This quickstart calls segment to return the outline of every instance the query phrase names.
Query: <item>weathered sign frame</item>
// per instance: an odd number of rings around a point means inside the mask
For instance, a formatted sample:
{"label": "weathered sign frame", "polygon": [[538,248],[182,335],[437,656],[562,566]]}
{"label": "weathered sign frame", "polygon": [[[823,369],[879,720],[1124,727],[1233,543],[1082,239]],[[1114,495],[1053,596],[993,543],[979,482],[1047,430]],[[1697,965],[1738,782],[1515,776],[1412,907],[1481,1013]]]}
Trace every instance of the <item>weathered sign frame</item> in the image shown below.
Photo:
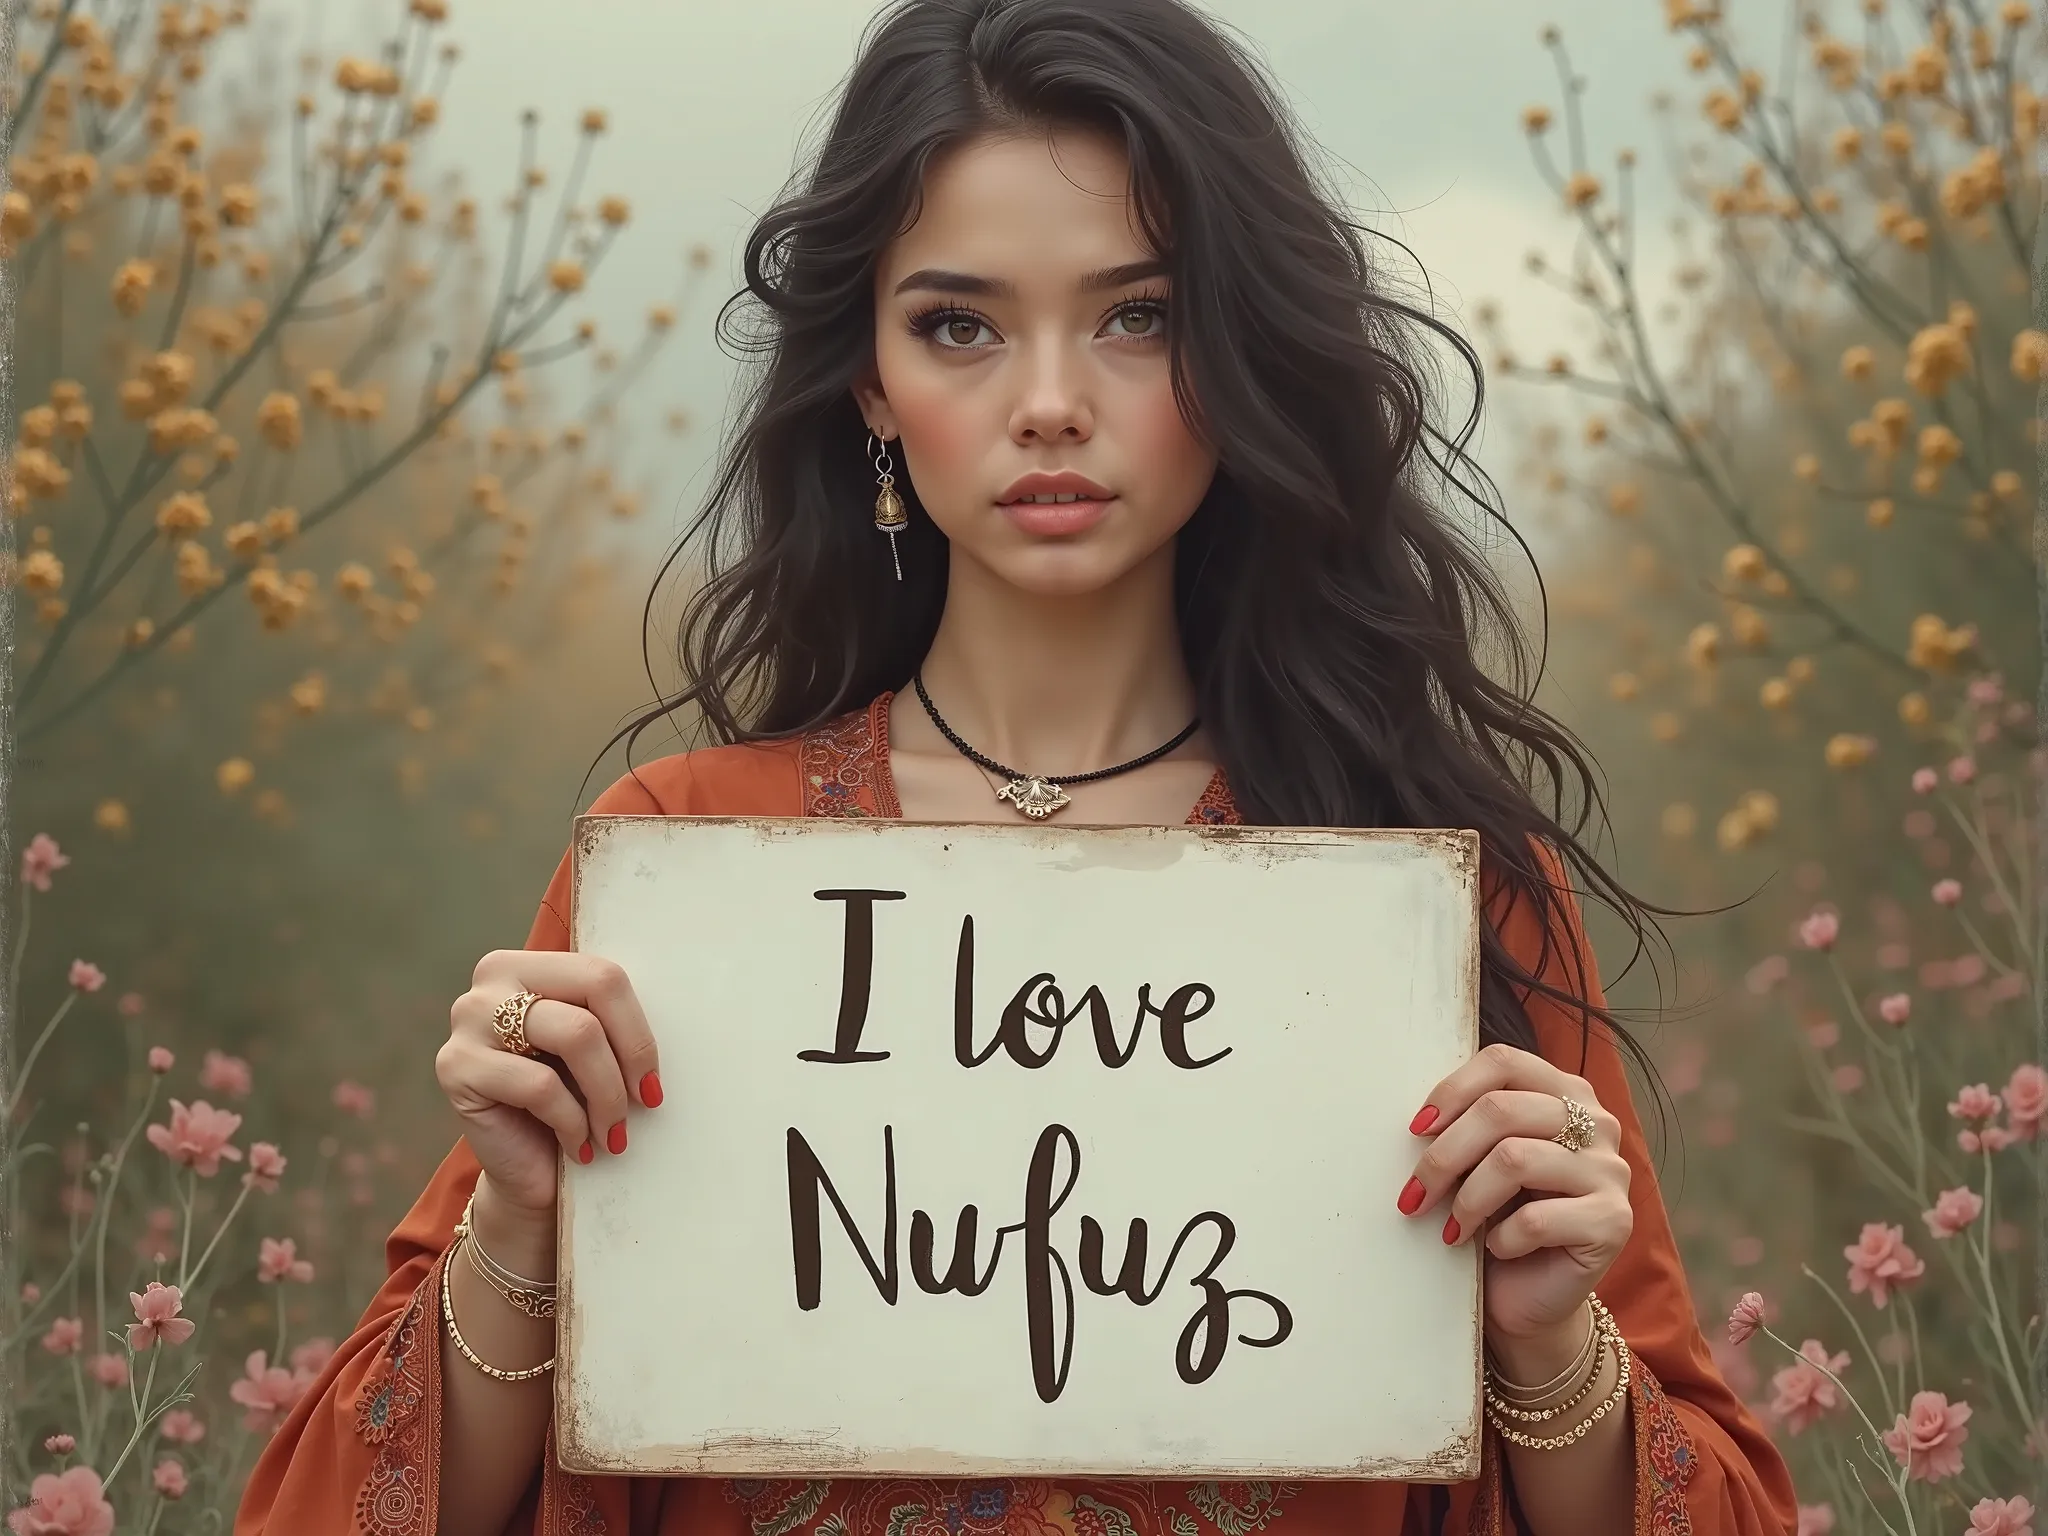
{"label": "weathered sign frame", "polygon": [[[1394,1193],[1422,1143],[1406,1133],[1405,1118],[1436,1078],[1476,1050],[1479,971],[1478,836],[1464,830],[1314,829],[1228,826],[1128,827],[1001,826],[823,818],[674,817],[579,815],[572,845],[570,940],[573,950],[593,947],[591,908],[603,904],[611,888],[600,884],[607,877],[645,881],[656,873],[644,857],[630,870],[616,861],[632,858],[636,838],[647,848],[673,849],[676,838],[723,840],[729,854],[737,837],[768,850],[793,838],[845,840],[811,847],[843,849],[849,860],[876,859],[873,838],[911,839],[892,846],[892,854],[950,861],[957,894],[960,861],[984,858],[1064,859],[1055,869],[1109,869],[1125,873],[1163,869],[1192,854],[1197,872],[1205,859],[1218,866],[1249,864],[1268,870],[1347,865],[1386,872],[1422,871],[1420,905],[1437,904],[1419,923],[1427,942],[1417,942],[1452,994],[1437,1007],[1439,1037],[1417,1056],[1403,1041],[1405,1067],[1383,1082],[1375,1061],[1373,1081],[1358,1090],[1399,1105],[1400,1126],[1378,1127],[1395,1112],[1374,1102],[1367,1172],[1343,1217],[1355,1225],[1370,1221],[1375,1253],[1396,1255],[1378,1262],[1404,1266],[1406,1289],[1390,1300],[1416,1303],[1431,1319],[1412,1328],[1397,1315],[1385,1318],[1385,1336],[1344,1387],[1354,1398],[1383,1393],[1384,1405],[1367,1409],[1355,1400],[1339,1406],[1352,1413],[1379,1413],[1391,1441],[1426,1434],[1429,1442],[1380,1451],[1346,1442],[1345,1449],[1295,1456],[1291,1439],[1276,1439],[1265,1429],[1273,1420],[1274,1404],[1247,1419],[1266,1433],[1266,1452],[1234,1457],[1224,1448],[1166,1435],[1159,1424],[1117,1424],[1098,1438],[1091,1434],[1087,1453],[1071,1450],[1052,1455],[987,1448],[971,1453],[941,1444],[880,1444],[864,1439],[857,1423],[792,1429],[759,1422],[707,1425],[684,1439],[648,1443],[624,1424],[621,1405],[636,1392],[641,1407],[674,1400],[662,1382],[648,1378],[648,1359],[626,1357],[618,1331],[605,1336],[611,1321],[596,1316],[620,1305],[607,1289],[616,1287],[646,1224],[629,1224],[619,1264],[606,1279],[590,1279],[577,1264],[579,1218],[595,1233],[603,1225],[602,1200],[624,1198],[616,1180],[632,1177],[633,1158],[605,1159],[587,1169],[563,1160],[560,1192],[558,1341],[554,1391],[557,1457],[567,1470],[600,1474],[851,1477],[892,1475],[937,1476],[1035,1475],[1070,1478],[1245,1477],[1378,1479],[1424,1482],[1468,1481],[1479,1473],[1481,1373],[1481,1254],[1477,1244],[1449,1250],[1394,1213]],[[685,1044],[688,1026],[656,1015],[659,1006],[650,1001],[648,1012],[662,1046],[667,1099],[661,1110],[635,1113],[632,1144],[637,1148],[688,1123],[694,1112],[704,1120],[723,1112],[694,1092]],[[832,1033],[835,1014],[844,1026],[844,991],[839,1008],[826,1001],[820,1026],[804,1026],[814,1046],[845,1050],[845,1037]],[[1290,1400],[1283,1411],[1290,1417],[1298,1411],[1303,1440],[1317,1440],[1316,1416],[1327,1413],[1324,1439],[1337,1411],[1315,1402]],[[639,944],[644,965],[657,952],[645,936],[615,935],[625,948],[599,942],[595,947],[636,971],[636,961],[626,951]],[[1104,1275],[1120,1250],[1121,1210],[1104,1210],[1108,1246],[1097,1257]],[[1246,1313],[1247,1323],[1226,1305],[1227,1332],[1250,1343],[1263,1314]],[[940,1199],[930,1219],[939,1227],[938,1261],[949,1251],[951,1205]],[[1093,1296],[1069,1297],[1067,1311],[1069,1362],[1074,1345],[1073,1324],[1079,1304],[1109,1305]],[[868,1203],[874,1168],[855,1168],[849,1184],[859,1183],[853,1204]],[[849,1246],[828,1205],[823,1220],[827,1243]],[[657,1306],[641,1309],[650,1336],[665,1325]],[[1155,1265],[1172,1234],[1171,1222],[1164,1222],[1152,1254]],[[1132,1037],[1133,1050],[1145,1025],[1164,1015],[1140,1012]],[[1071,1190],[1081,1173],[1080,1142],[1073,1142]],[[890,1208],[894,1210],[897,1149],[890,1149]],[[612,902],[614,923],[631,924],[618,914],[635,911],[632,902]],[[1421,1355],[1425,1371],[1405,1368],[1402,1351]],[[1220,1271],[1218,1278],[1250,1287],[1258,1281]],[[795,1171],[791,1172],[790,1232],[795,1230]],[[590,1369],[603,1373],[607,1392],[584,1378]],[[958,1294],[923,1298],[944,1303],[964,1303]],[[671,1262],[658,1272],[675,1275],[688,1266]],[[1077,1024],[1063,1034],[1086,1039],[1086,1028]],[[772,943],[792,943],[797,937],[785,929]],[[917,1192],[906,1189],[901,1204],[916,1205]],[[1418,981],[1412,970],[1407,980],[1411,1004]],[[1083,1055],[1097,1046],[1073,1044],[1069,1049]],[[1375,1373],[1385,1376],[1385,1388],[1370,1386]],[[756,1344],[755,1360],[775,1353]],[[1456,932],[1441,931],[1446,912]],[[1281,1134],[1276,1130],[1261,1148],[1273,1146]],[[719,1378],[730,1389],[738,1372]],[[811,1051],[808,1059],[824,1060],[827,1052]],[[1120,1448],[1112,1442],[1119,1433],[1129,1442]],[[1157,1290],[1165,1292],[1168,1278],[1162,1274]],[[952,1391],[957,1385],[949,1376],[942,1385]],[[1378,911],[1388,911],[1383,891]],[[1250,1289],[1232,1295],[1265,1295]]]}

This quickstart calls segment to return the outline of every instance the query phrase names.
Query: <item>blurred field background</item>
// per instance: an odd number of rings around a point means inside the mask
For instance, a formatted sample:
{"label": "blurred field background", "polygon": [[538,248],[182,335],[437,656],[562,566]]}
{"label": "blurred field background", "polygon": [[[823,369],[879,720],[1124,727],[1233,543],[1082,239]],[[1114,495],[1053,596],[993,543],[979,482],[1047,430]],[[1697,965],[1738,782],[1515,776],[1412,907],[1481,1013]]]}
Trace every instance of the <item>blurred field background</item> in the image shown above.
{"label": "blurred field background", "polygon": [[[578,808],[626,766],[603,742],[652,691],[641,651],[650,581],[704,478],[733,374],[710,336],[744,230],[807,141],[873,7],[847,0],[742,8],[599,0],[574,27],[543,5],[39,3],[16,10],[9,190],[0,228],[16,303],[9,568],[15,611],[10,859],[40,861],[8,913],[10,1077],[10,1212],[0,1324],[8,1375],[7,1508],[53,1468],[94,1466],[127,1530],[195,1531],[232,1500],[255,1444],[382,1276],[381,1242],[453,1135],[430,1062],[477,956],[521,941]],[[1877,1530],[1853,1478],[1883,1489],[1812,1370],[1719,1343],[1729,1306],[1760,1289],[1778,1331],[1844,1349],[1882,1427],[1918,1384],[1977,1404],[1962,1477],[1913,1480],[1921,1529],[1962,1529],[1980,1498],[2044,1494],[2036,1297],[2041,1140],[2030,1116],[2039,916],[2034,525],[2048,325],[2037,284],[2045,24],[2040,4],[1729,5],[1723,17],[1678,0],[1212,6],[1258,47],[1386,247],[1390,279],[1479,343],[1492,387],[1476,448],[1542,565],[1551,614],[1546,697],[1606,768],[1620,871],[1652,901],[1724,913],[1668,922],[1678,964],[1657,975],[1594,913],[1613,997],[1638,1010],[1670,1096],[1664,1179],[1707,1330],[1735,1384],[1782,1428],[1817,1529]],[[204,1439],[115,1383],[128,1291],[185,1272],[192,1402]],[[272,1143],[289,1162],[275,1194],[168,1160],[141,1134],[175,1098],[240,1114],[234,1144]],[[1978,1081],[2009,1097],[1996,1200],[1970,1235],[1936,1240],[1919,1212],[1977,1175],[1947,1104]],[[1809,1263],[1836,1289],[1866,1223],[1896,1224],[1929,1261],[1913,1301],[1848,1315],[1799,1272]],[[672,584],[644,632],[661,686]],[[1482,530],[1520,592],[1536,592],[1511,541]],[[82,1317],[86,1343],[51,1346],[58,1318]],[[1902,994],[1911,1023],[1871,1025]]]}

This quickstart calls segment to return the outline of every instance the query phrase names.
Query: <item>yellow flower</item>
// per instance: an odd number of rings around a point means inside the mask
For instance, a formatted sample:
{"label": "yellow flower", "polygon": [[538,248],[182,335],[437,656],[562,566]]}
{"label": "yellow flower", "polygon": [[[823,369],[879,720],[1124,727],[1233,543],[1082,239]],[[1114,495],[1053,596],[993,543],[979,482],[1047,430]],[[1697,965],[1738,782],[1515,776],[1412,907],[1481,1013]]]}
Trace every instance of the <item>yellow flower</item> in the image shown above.
{"label": "yellow flower", "polygon": [[130,830],[131,821],[127,806],[118,799],[110,798],[101,801],[95,806],[94,823],[100,830],[115,834],[121,834]]}
{"label": "yellow flower", "polygon": [[20,561],[20,584],[24,590],[39,594],[53,594],[61,589],[64,578],[64,569],[60,559],[47,549],[35,549]]}
{"label": "yellow flower", "polygon": [[1920,726],[1926,724],[1931,715],[1931,706],[1925,695],[1916,691],[1903,695],[1899,701],[1897,711],[1902,722],[1910,726]]}
{"label": "yellow flower", "polygon": [[2048,372],[2048,332],[2030,328],[2015,334],[2011,350],[2010,367],[2014,376],[2022,382],[2039,383]]}
{"label": "yellow flower", "polygon": [[51,452],[41,448],[25,448],[16,453],[14,463],[14,482],[28,497],[38,499],[54,499],[62,495],[70,483],[71,473]]}
{"label": "yellow flower", "polygon": [[1821,465],[1818,457],[1809,452],[1796,457],[1793,463],[1792,471],[1795,477],[1803,482],[1811,483],[1820,479]]}
{"label": "yellow flower", "polygon": [[2030,18],[2030,7],[2022,0],[2005,0],[1999,11],[2001,21],[2009,28],[2018,28],[2025,25]]}
{"label": "yellow flower", "polygon": [[117,269],[112,285],[112,295],[115,308],[123,315],[132,317],[140,312],[156,279],[155,263],[142,259],[130,259]]}
{"label": "yellow flower", "polygon": [[1717,663],[1720,657],[1721,633],[1718,626],[1710,622],[1703,622],[1692,629],[1687,638],[1685,649],[1688,660],[1696,667],[1707,668]]}
{"label": "yellow flower", "polygon": [[227,185],[222,189],[219,209],[220,223],[231,228],[246,228],[255,223],[260,204],[258,191],[253,185],[238,182]]}
{"label": "yellow flower", "polygon": [[1866,509],[1866,521],[1870,527],[1881,528],[1890,526],[1895,516],[1895,503],[1889,498],[1877,498],[1869,503]]}
{"label": "yellow flower", "polygon": [[625,198],[617,196],[607,196],[600,201],[598,210],[601,221],[608,226],[619,227],[627,223],[630,216],[630,205]]}
{"label": "yellow flower", "polygon": [[1791,702],[1793,695],[1792,685],[1784,677],[1775,677],[1767,680],[1761,687],[1759,697],[1763,707],[1773,710],[1783,709]]}
{"label": "yellow flower", "polygon": [[1888,448],[1895,450],[1904,443],[1912,418],[1912,410],[1906,401],[1892,396],[1877,402],[1872,408],[1871,419],[1882,429]]}
{"label": "yellow flower", "polygon": [[1829,767],[1840,770],[1857,767],[1868,761],[1877,748],[1875,739],[1867,735],[1847,733],[1837,733],[1830,738],[1824,750],[1824,757]]}
{"label": "yellow flower", "polygon": [[581,290],[585,282],[585,273],[580,263],[570,260],[561,260],[552,264],[549,270],[549,283],[558,292],[573,293]]}
{"label": "yellow flower", "polygon": [[380,96],[395,95],[401,83],[395,70],[380,63],[353,57],[344,57],[338,63],[334,80],[338,89],[349,94],[365,93]]}
{"label": "yellow flower", "polygon": [[1651,734],[1655,740],[1667,744],[1676,741],[1682,733],[1682,722],[1675,712],[1663,711],[1652,716],[1650,723]]}
{"label": "yellow flower", "polygon": [[1968,371],[1971,360],[1969,344],[1963,331],[1952,323],[1937,323],[1925,327],[1914,336],[1909,344],[1904,371],[1907,381],[1920,393],[1931,397],[1941,394],[1950,382]]}
{"label": "yellow flower", "polygon": [[224,530],[222,538],[224,547],[238,558],[246,560],[255,560],[263,551],[263,540],[259,525],[252,521],[242,521],[230,525]]}
{"label": "yellow flower", "polygon": [[[155,632],[154,622],[146,617],[140,617],[131,622],[124,634],[124,643],[128,649],[140,651],[150,644]],[[180,634],[188,632],[179,630]]]}
{"label": "yellow flower", "polygon": [[1638,696],[1640,689],[1639,681],[1634,673],[1624,671],[1613,674],[1609,680],[1608,691],[1615,700],[1622,702],[1630,702]]}
{"label": "yellow flower", "polygon": [[1863,134],[1853,126],[1837,129],[1831,140],[1831,152],[1836,162],[1847,163],[1860,158],[1863,148]]}
{"label": "yellow flower", "polygon": [[1545,132],[1552,122],[1552,111],[1545,105],[1537,104],[1525,108],[1522,115],[1522,121],[1526,134],[1537,135]]}
{"label": "yellow flower", "polygon": [[2002,500],[2014,500],[2020,495],[2023,485],[2020,475],[2013,470],[2001,470],[1994,474],[1991,484],[1992,494]]}
{"label": "yellow flower", "polygon": [[1923,96],[1939,96],[1947,84],[1948,64],[1946,56],[1934,47],[1923,45],[1908,55],[1907,72],[1912,89]]}
{"label": "yellow flower", "polygon": [[18,191],[9,191],[0,201],[0,236],[12,244],[25,239],[35,232],[36,222],[33,203],[27,195]]}
{"label": "yellow flower", "polygon": [[1636,483],[1623,481],[1617,483],[1610,488],[1608,495],[1609,508],[1617,515],[1626,517],[1635,515],[1642,507],[1642,491]]}
{"label": "yellow flower", "polygon": [[1729,612],[1730,627],[1737,642],[1747,649],[1759,649],[1768,642],[1770,635],[1769,624],[1760,612],[1748,604],[1735,604]]}
{"label": "yellow flower", "polygon": [[1723,574],[1730,580],[1751,581],[1760,578],[1766,570],[1766,560],[1760,548],[1752,544],[1745,543],[1730,548],[1723,557]]}
{"label": "yellow flower", "polygon": [[581,122],[582,131],[589,134],[600,134],[607,130],[607,113],[599,107],[585,110]]}
{"label": "yellow flower", "polygon": [[1951,670],[1956,662],[1974,646],[1977,632],[1974,624],[1950,628],[1937,614],[1923,613],[1913,620],[1909,634],[1908,658],[1912,665],[1925,670],[1939,672]]}
{"label": "yellow flower", "polygon": [[221,584],[226,576],[212,565],[210,553],[204,545],[192,540],[179,545],[175,562],[175,574],[181,591],[188,596],[197,596]]}
{"label": "yellow flower", "polygon": [[675,310],[670,305],[658,304],[651,309],[649,315],[649,327],[657,331],[665,331],[672,327],[676,318]]}
{"label": "yellow flower", "polygon": [[409,9],[412,14],[430,24],[444,22],[450,13],[446,0],[410,0]]}
{"label": "yellow flower", "polygon": [[249,573],[245,585],[252,603],[257,608],[261,625],[265,630],[276,631],[287,628],[295,621],[306,602],[305,592],[273,567],[258,567]]}
{"label": "yellow flower", "polygon": [[216,780],[219,790],[225,795],[234,795],[249,784],[254,778],[254,768],[247,758],[235,757],[221,762],[216,769]]}
{"label": "yellow flower", "polygon": [[423,705],[417,705],[406,711],[405,722],[412,731],[423,733],[430,730],[433,724],[433,715],[431,709]]}
{"label": "yellow flower", "polygon": [[1924,251],[1929,244],[1930,230],[1926,221],[1916,218],[1909,218],[1898,225],[1894,233],[1897,242],[1906,249],[1914,251]]}
{"label": "yellow flower", "polygon": [[1664,835],[1676,839],[1687,839],[1693,836],[1697,829],[1697,816],[1693,806],[1685,802],[1675,802],[1665,807],[1660,818],[1660,826]]}
{"label": "yellow flower", "polygon": [[1924,463],[1937,466],[1955,462],[1961,455],[1963,446],[1960,439],[1952,429],[1943,424],[1936,423],[1924,427],[1919,435],[1918,444],[1919,455]]}
{"label": "yellow flower", "polygon": [[288,692],[292,705],[298,713],[308,715],[317,713],[325,707],[328,698],[326,678],[316,670],[290,685]]}
{"label": "yellow flower", "polygon": [[1944,178],[1941,195],[1944,211],[1953,219],[1967,219],[2005,196],[2007,188],[2003,165],[1997,149],[1986,146],[1968,163],[1953,170]]}
{"label": "yellow flower", "polygon": [[157,412],[149,419],[149,432],[152,449],[156,454],[167,455],[180,449],[200,446],[210,441],[218,431],[218,423],[210,413],[199,409],[174,408]]}
{"label": "yellow flower", "polygon": [[352,562],[345,565],[336,573],[335,582],[336,589],[348,600],[358,600],[371,590],[374,584],[374,575],[367,567],[359,563]]}
{"label": "yellow flower", "polygon": [[1869,379],[1874,373],[1876,360],[1874,351],[1870,346],[1858,344],[1845,349],[1841,359],[1841,373],[1844,378],[1857,381]]}
{"label": "yellow flower", "polygon": [[1740,126],[1745,112],[1745,105],[1742,100],[1723,90],[1715,90],[1708,94],[1703,103],[1703,110],[1709,121],[1724,132],[1733,132]]}
{"label": "yellow flower", "polygon": [[295,507],[284,506],[269,509],[264,516],[262,525],[265,538],[273,544],[282,544],[298,536],[300,529],[300,515]]}
{"label": "yellow flower", "polygon": [[1588,206],[1599,198],[1602,189],[1599,179],[1588,172],[1578,172],[1568,179],[1565,189],[1565,199],[1569,207],[1576,209]]}
{"label": "yellow flower", "polygon": [[203,495],[197,492],[180,492],[166,499],[160,506],[155,519],[157,529],[171,540],[189,539],[211,525],[212,517]]}

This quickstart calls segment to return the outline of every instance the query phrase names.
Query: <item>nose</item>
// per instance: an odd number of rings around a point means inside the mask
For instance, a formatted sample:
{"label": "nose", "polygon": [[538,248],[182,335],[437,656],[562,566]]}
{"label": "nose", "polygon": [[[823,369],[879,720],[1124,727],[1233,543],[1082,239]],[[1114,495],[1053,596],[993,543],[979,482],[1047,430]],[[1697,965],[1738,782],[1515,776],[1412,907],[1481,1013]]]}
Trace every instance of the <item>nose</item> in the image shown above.
{"label": "nose", "polygon": [[1090,354],[1085,340],[1078,344],[1063,331],[1053,331],[1025,343],[1018,361],[1018,392],[1012,409],[1011,434],[1018,443],[1086,441],[1092,434],[1096,389]]}

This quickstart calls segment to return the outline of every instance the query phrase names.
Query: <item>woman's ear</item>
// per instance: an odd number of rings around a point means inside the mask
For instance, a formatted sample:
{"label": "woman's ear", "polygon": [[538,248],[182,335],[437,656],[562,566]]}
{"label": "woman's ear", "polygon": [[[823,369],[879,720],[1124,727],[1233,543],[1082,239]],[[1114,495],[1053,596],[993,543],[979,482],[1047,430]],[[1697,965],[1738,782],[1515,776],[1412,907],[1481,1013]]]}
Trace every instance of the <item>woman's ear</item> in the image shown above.
{"label": "woman's ear", "polygon": [[897,437],[898,431],[877,375],[871,372],[854,381],[852,390],[863,417],[870,429],[878,438],[886,441]]}

